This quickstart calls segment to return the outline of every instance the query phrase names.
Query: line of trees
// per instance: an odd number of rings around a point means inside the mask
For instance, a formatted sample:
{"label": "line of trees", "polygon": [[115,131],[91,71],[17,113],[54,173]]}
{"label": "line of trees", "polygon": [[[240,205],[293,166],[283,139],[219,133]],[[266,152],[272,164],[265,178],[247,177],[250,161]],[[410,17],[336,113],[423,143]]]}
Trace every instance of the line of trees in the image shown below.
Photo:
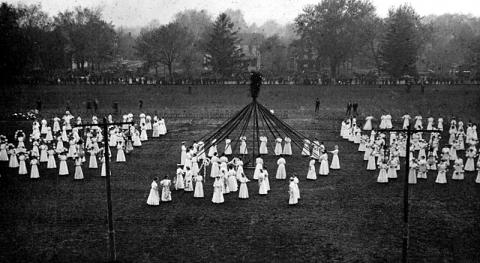
{"label": "line of trees", "polygon": [[[378,17],[371,2],[363,0],[322,0],[316,5],[306,6],[291,24],[281,26],[270,20],[261,26],[247,24],[240,10],[227,10],[214,18],[203,10],[186,10],[176,14],[170,23],[162,25],[154,21],[143,28],[136,34],[123,28],[118,28],[103,19],[101,10],[78,7],[71,11],[67,10],[51,17],[43,11],[39,5],[23,5],[13,6],[2,2],[0,8],[0,71],[1,83],[9,83],[27,78],[56,78],[71,75],[122,77],[127,73],[158,78],[165,76],[165,81],[173,82],[177,79],[196,79],[203,78],[226,79],[241,78],[248,68],[258,68],[268,78],[300,77],[332,80],[369,76],[373,78],[384,76],[394,79],[418,78],[419,72],[437,79],[465,74],[470,78],[480,79],[480,18],[469,16],[452,14],[424,17],[419,16],[411,6],[403,5],[391,9],[387,17],[383,19]],[[133,61],[142,66],[131,69],[128,65]]]}

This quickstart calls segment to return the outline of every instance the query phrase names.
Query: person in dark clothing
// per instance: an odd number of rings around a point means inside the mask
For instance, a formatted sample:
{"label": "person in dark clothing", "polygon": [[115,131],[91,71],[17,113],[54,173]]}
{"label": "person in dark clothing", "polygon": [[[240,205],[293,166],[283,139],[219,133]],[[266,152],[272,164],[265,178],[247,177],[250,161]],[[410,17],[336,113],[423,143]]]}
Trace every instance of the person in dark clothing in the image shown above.
{"label": "person in dark clothing", "polygon": [[42,101],[39,99],[37,99],[36,102],[36,109],[39,111],[41,111],[42,107]]}
{"label": "person in dark clothing", "polygon": [[319,110],[320,103],[319,98],[316,98],[315,105],[315,112],[316,114]]}
{"label": "person in dark clothing", "polygon": [[358,108],[358,104],[359,103],[355,102],[353,104],[353,113],[356,117],[358,114],[357,110]]}
{"label": "person in dark clothing", "polygon": [[139,100],[139,110],[142,110],[143,106],[143,100]]}
{"label": "person in dark clothing", "polygon": [[98,108],[98,104],[99,104],[97,99],[94,99],[93,102],[93,108],[95,113],[97,113]]}
{"label": "person in dark clothing", "polygon": [[113,102],[112,109],[113,107],[114,113],[118,113],[119,111],[119,107],[118,102]]}
{"label": "person in dark clothing", "polygon": [[92,104],[90,100],[86,102],[86,107],[88,114],[90,112],[92,108]]}
{"label": "person in dark clothing", "polygon": [[352,104],[350,100],[347,104],[347,109],[346,114],[348,117],[351,113],[352,108]]}

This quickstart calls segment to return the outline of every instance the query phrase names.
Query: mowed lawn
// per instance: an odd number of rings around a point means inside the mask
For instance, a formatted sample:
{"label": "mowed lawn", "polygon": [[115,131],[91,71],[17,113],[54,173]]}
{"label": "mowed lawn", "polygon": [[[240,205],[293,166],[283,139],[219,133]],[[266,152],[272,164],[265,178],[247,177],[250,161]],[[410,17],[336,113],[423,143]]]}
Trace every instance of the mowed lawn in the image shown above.
{"label": "mowed lawn", "polygon": [[[293,146],[294,156],[287,158],[287,174],[296,173],[300,179],[301,201],[296,207],[288,207],[288,181],[275,181],[276,159],[273,155],[264,158],[270,174],[271,192],[266,196],[259,196],[257,182],[249,182],[250,200],[238,200],[236,192],[226,195],[224,205],[211,204],[213,179],[207,178],[204,185],[206,199],[194,199],[192,194],[173,190],[173,202],[150,208],[146,204],[152,177],[173,174],[180,159],[180,141],[191,142],[211,132],[229,116],[250,102],[248,86],[192,86],[190,93],[187,86],[49,86],[16,88],[13,92],[4,90],[2,115],[34,108],[36,99],[41,99],[46,117],[62,114],[68,100],[74,114],[87,118],[84,102],[96,98],[100,103],[99,110],[102,115],[111,112],[113,102],[119,102],[120,112],[139,113],[138,100],[144,100],[144,111],[165,116],[169,133],[160,139],[150,140],[127,156],[127,164],[112,163],[112,195],[118,260],[122,262],[354,262],[395,262],[401,259],[402,231],[403,165],[398,179],[385,185],[375,183],[378,172],[369,172],[357,146],[341,139],[339,133],[341,119],[344,115],[346,103],[350,100],[359,102],[359,120],[370,114],[378,118],[382,114],[391,113],[398,127],[400,117],[407,112],[413,115],[443,117],[447,128],[451,116],[464,121],[480,122],[480,86],[428,86],[423,94],[417,86],[407,94],[404,87],[352,86],[325,87],[276,85],[261,87],[259,101],[305,135],[319,138],[330,151],[335,144],[339,145],[341,169],[314,181],[305,181],[309,160],[299,156],[300,150]],[[99,176],[99,170],[90,170],[84,165],[85,181],[73,182],[73,163],[69,162],[70,176],[59,177],[56,170],[46,170],[43,164],[40,169],[40,179],[34,181],[7,168],[7,163],[0,163],[1,262],[95,262],[108,260],[105,180]],[[429,173],[427,179],[410,188],[410,260],[414,262],[477,262],[480,255],[480,185],[474,183],[476,173],[466,173],[466,180],[459,182],[452,181],[450,168],[447,185],[434,184],[436,173]],[[31,132],[30,122],[1,121],[0,132],[11,138],[18,127]],[[314,115],[314,103],[317,96],[320,100],[320,114]],[[445,131],[442,142],[446,141],[449,134]],[[246,170],[250,178],[254,170]],[[273,137],[269,142],[271,151]]]}

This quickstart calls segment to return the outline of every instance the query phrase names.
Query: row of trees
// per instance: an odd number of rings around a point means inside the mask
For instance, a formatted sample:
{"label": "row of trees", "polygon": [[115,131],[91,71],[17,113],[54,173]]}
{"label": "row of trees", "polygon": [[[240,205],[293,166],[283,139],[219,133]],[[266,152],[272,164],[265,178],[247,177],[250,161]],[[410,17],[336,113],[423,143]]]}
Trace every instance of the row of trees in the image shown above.
{"label": "row of trees", "polygon": [[1,82],[14,81],[17,76],[55,76],[59,74],[113,74],[122,70],[126,60],[130,61],[139,60],[144,64],[139,74],[160,75],[159,70],[165,68],[171,81],[179,74],[182,78],[198,78],[206,74],[213,78],[234,78],[247,71],[248,66],[259,67],[269,78],[302,75],[315,78],[345,78],[345,72],[358,72],[368,75],[388,74],[393,80],[409,76],[416,77],[420,69],[438,77],[457,71],[480,73],[480,20],[474,17],[459,15],[420,17],[411,6],[405,5],[390,10],[388,17],[383,19],[376,16],[375,7],[367,0],[323,0],[318,4],[305,7],[292,24],[281,26],[271,21],[260,27],[246,24],[240,11],[228,10],[213,19],[206,11],[188,10],[176,14],[172,22],[164,25],[154,22],[143,28],[138,35],[132,34],[105,21],[100,10],[81,8],[62,12],[51,18],[37,5],[16,7],[3,3],[0,7],[0,61]]}

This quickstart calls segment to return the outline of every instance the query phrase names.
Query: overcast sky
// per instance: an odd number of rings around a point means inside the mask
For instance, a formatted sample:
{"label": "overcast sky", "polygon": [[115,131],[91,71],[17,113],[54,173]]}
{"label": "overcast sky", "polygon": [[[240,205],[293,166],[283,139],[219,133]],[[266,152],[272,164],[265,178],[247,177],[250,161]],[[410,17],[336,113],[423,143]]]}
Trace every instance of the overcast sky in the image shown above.
{"label": "overcast sky", "polygon": [[[143,26],[155,19],[164,24],[170,21],[175,13],[187,9],[206,9],[210,14],[214,16],[229,8],[242,10],[247,24],[255,23],[259,25],[263,24],[266,20],[272,19],[281,24],[285,24],[291,22],[302,10],[305,5],[319,3],[321,0],[133,0],[20,0],[6,0],[9,3],[15,4],[20,3],[28,4],[41,3],[42,9],[52,15],[56,14],[67,9],[72,9],[77,6],[88,7],[102,7],[104,18],[109,21],[118,26]],[[371,0],[377,9],[377,14],[382,17],[386,16],[390,7],[394,6],[398,6],[404,3],[410,3],[420,15],[452,13],[473,14],[471,15],[480,16],[480,0]]]}

